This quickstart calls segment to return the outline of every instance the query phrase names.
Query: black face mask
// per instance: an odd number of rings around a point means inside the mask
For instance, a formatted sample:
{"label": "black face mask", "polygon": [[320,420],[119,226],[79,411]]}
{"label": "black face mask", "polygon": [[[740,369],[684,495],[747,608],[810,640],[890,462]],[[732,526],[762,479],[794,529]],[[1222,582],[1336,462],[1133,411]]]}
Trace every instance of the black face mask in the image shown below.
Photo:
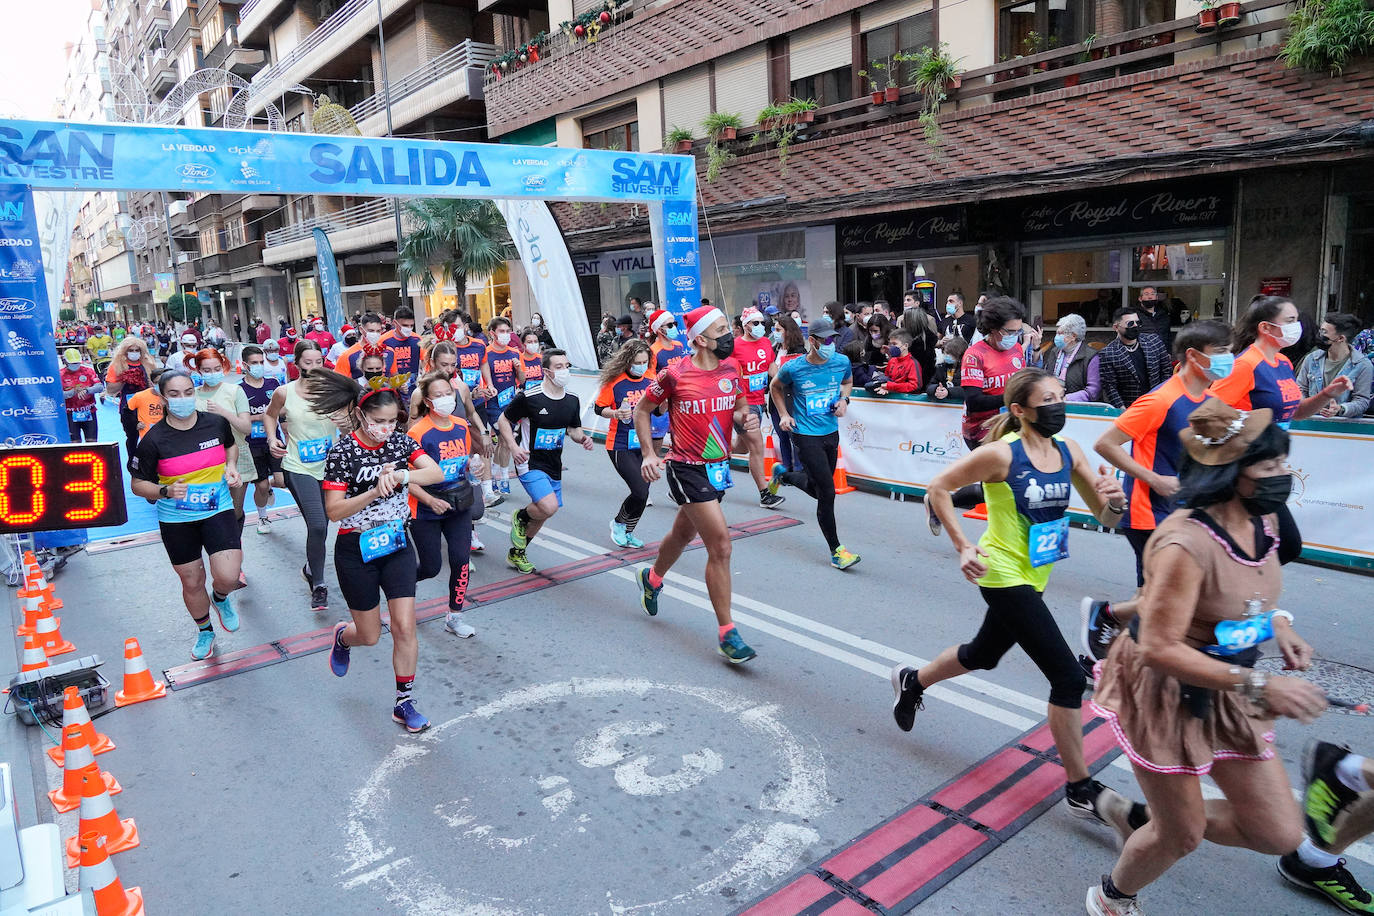
{"label": "black face mask", "polygon": [[1318,336],[1314,342],[1314,346],[1319,349],[1325,351],[1329,350],[1333,344],[1332,341],[1324,337]]}
{"label": "black face mask", "polygon": [[384,377],[382,371],[364,371],[364,378],[370,381]]}
{"label": "black face mask", "polygon": [[1291,494],[1292,484],[1292,475],[1287,473],[1253,479],[1254,491],[1249,497],[1241,497],[1242,506],[1253,516],[1260,516],[1275,513],[1286,504]]}
{"label": "black face mask", "polygon": [[712,351],[717,358],[721,360],[729,358],[733,354],[734,334],[728,332],[723,336],[712,341]]}
{"label": "black face mask", "polygon": [[1133,341],[1139,338],[1140,330],[1138,326],[1124,328],[1121,332],[1121,336],[1126,340]]}
{"label": "black face mask", "polygon": [[1042,436],[1050,437],[1058,433],[1064,428],[1066,421],[1066,406],[1064,402],[1050,404],[1043,404],[1036,408],[1036,415],[1034,419],[1026,419],[1027,424]]}

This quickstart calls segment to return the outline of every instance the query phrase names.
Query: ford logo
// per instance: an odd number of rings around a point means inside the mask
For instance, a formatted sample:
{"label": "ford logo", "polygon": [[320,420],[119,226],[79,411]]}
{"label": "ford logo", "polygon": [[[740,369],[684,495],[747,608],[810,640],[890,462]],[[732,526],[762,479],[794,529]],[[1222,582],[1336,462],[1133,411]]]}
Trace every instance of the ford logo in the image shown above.
{"label": "ford logo", "polygon": [[678,276],[673,279],[673,287],[679,290],[690,290],[695,286],[695,282],[690,276]]}
{"label": "ford logo", "polygon": [[57,444],[56,436],[44,434],[27,433],[20,436],[7,439],[5,444],[10,447],[27,447]]}
{"label": "ford logo", "polygon": [[545,177],[538,175],[528,175],[523,180],[524,186],[531,189],[543,188],[546,184]]}
{"label": "ford logo", "polygon": [[184,178],[191,179],[208,179],[214,175],[214,169],[206,165],[195,163],[182,164],[177,168],[177,172]]}
{"label": "ford logo", "polygon": [[34,301],[22,298],[0,298],[0,314],[7,315],[23,315],[33,311],[36,307]]}

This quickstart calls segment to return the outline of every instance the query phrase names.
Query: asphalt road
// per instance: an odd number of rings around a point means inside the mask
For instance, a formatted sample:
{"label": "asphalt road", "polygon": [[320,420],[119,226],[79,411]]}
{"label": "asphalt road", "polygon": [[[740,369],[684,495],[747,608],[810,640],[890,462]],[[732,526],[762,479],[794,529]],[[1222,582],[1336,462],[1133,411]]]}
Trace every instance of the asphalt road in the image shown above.
{"label": "asphalt road", "polygon": [[[421,625],[416,703],[436,725],[423,737],[408,736],[389,719],[393,687],[388,643],[355,651],[347,678],[331,677],[323,654],[309,655],[177,691],[97,719],[119,749],[98,759],[125,787],[114,804],[138,823],[143,845],[113,858],[125,885],[141,885],[151,913],[714,914],[732,913],[973,765],[1043,719],[1046,684],[1031,663],[1015,650],[998,670],[932,691],[911,735],[892,724],[887,669],[904,658],[926,659],[973,634],[983,613],[976,590],[960,577],[948,542],[928,535],[920,506],[861,493],[839,498],[841,539],[864,560],[848,573],[832,570],[805,494],[786,489],[783,512],[804,524],[737,540],[732,558],[737,621],[759,658],[732,668],[715,653],[715,626],[700,581],[704,552],[684,554],[652,620],[640,612],[629,566],[472,609],[476,639],[455,640],[438,620]],[[118,682],[123,638],[137,635],[155,672],[189,663],[193,630],[160,544],[75,557],[54,584],[64,602],[63,632],[83,653],[98,652]],[[1069,817],[1059,805],[928,898],[921,913],[1081,913],[1084,891],[1115,859],[1112,835]],[[236,594],[243,629],[219,636],[219,655],[325,627],[347,612],[313,615],[301,577],[304,526],[290,518],[265,535],[244,534],[249,588]],[[1150,912],[1335,912],[1283,885],[1269,857],[1206,845],[1145,893]],[[1292,564],[1283,601],[1321,657],[1374,669],[1366,577]],[[528,550],[541,569],[613,551],[606,529],[624,488],[600,450],[566,452],[565,507]],[[1076,633],[1079,597],[1125,595],[1133,578],[1132,554],[1123,537],[1075,529],[1046,595],[1066,633]],[[47,739],[7,719],[4,757],[32,766],[34,790],[21,798],[21,820],[53,818],[43,793],[61,774],[37,756]],[[1332,713],[1310,728],[1281,722],[1278,745],[1295,778],[1303,742],[1314,736],[1374,749],[1369,719]],[[520,493],[481,529],[489,550],[474,562],[473,588],[517,576],[504,565],[504,530]],[[660,483],[638,533],[653,541],[664,534],[674,511]],[[746,483],[724,503],[732,524],[775,514],[756,506]],[[1114,764],[1100,778],[1138,798],[1128,769]],[[1374,852],[1360,847],[1351,868],[1374,884]],[[420,585],[420,600],[442,596],[444,577]],[[75,815],[60,815],[63,836],[74,833]]]}

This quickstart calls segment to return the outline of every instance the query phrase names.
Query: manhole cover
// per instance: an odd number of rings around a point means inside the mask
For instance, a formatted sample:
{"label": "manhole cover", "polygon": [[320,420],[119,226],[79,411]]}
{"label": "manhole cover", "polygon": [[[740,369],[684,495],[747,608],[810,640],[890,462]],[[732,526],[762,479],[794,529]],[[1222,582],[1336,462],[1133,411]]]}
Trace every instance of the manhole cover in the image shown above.
{"label": "manhole cover", "polygon": [[[1273,674],[1298,676],[1310,681],[1323,689],[1329,697],[1351,704],[1369,704],[1374,707],[1374,672],[1357,666],[1314,657],[1311,667],[1305,671],[1285,671],[1282,656],[1265,656],[1256,663],[1256,668]],[[1368,713],[1333,705],[1330,710],[1352,715],[1367,715]]]}

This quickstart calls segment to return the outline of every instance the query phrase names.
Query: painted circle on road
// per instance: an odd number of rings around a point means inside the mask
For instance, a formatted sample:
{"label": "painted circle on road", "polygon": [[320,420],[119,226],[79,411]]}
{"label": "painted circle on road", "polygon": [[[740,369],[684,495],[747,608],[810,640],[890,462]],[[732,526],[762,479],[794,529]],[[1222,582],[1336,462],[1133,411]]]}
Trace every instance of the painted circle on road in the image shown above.
{"label": "painted circle on road", "polygon": [[781,709],[723,690],[637,679],[601,678],[522,687],[396,746],[353,795],[346,820],[344,887],[380,890],[397,910],[418,914],[463,912],[501,916],[540,912],[691,913],[735,908],[793,871],[821,837],[809,822],[831,808],[823,756],[782,722]]}

